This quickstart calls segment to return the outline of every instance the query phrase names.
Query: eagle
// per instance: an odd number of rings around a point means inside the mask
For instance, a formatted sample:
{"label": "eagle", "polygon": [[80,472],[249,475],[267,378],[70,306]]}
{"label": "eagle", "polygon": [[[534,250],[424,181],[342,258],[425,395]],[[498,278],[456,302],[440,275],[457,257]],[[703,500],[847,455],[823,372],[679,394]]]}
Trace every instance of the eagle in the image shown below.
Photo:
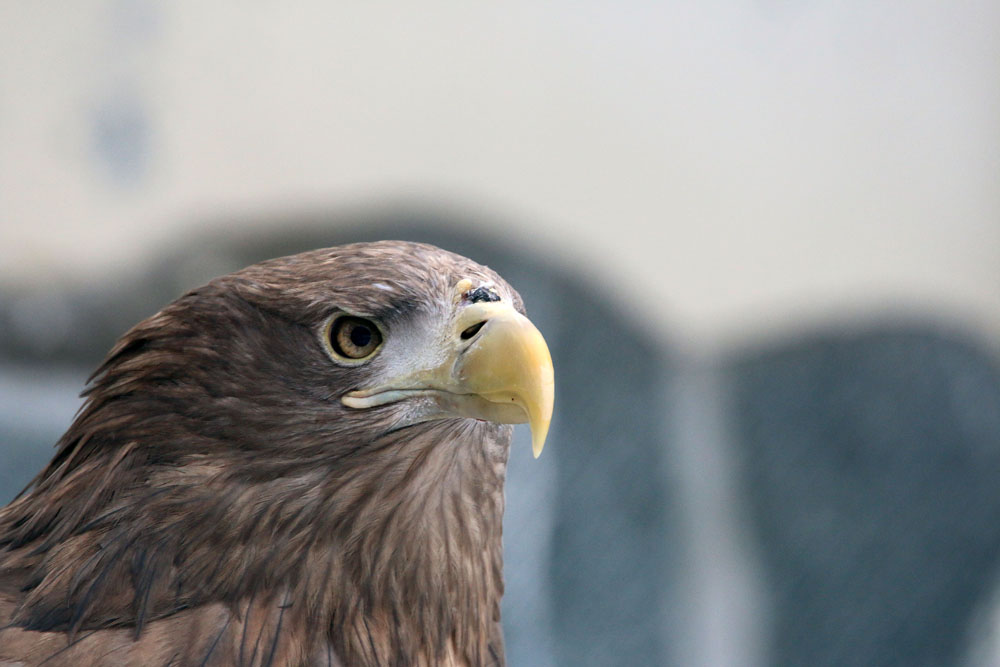
{"label": "eagle", "polygon": [[188,292],[124,334],[87,382],[84,402],[49,463],[0,514],[0,665],[489,665],[505,663],[501,624],[503,488],[513,423],[529,423],[536,458],[544,445],[553,409],[554,377],[550,353],[539,330],[526,318],[521,296],[492,269],[425,243],[383,241],[322,249],[258,263]]}

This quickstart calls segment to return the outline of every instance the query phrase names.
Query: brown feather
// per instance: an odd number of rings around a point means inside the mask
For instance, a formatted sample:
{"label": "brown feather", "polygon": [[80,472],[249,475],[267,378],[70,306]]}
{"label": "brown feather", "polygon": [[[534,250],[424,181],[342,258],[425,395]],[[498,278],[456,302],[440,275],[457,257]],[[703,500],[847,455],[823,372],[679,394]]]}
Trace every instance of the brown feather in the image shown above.
{"label": "brown feather", "polygon": [[518,295],[491,270],[430,246],[396,241],[334,248],[266,262],[216,280],[185,295],[124,335],[91,378],[82,408],[51,461],[21,496],[0,511],[0,663],[66,665],[118,663],[190,665],[205,664],[485,665],[504,662],[500,618],[503,485],[511,428],[459,418],[396,428],[397,405],[351,412],[338,401],[342,393],[361,386],[372,368],[334,366],[325,355],[316,333],[334,309],[378,317],[392,328],[412,325],[447,302],[450,287],[463,277],[492,282],[523,311]]}

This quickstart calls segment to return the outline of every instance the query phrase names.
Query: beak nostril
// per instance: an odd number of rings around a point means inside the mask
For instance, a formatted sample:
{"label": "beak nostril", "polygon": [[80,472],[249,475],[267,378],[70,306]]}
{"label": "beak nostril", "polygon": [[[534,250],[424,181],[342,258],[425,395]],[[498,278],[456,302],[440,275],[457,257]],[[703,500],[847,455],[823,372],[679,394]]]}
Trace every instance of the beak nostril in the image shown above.
{"label": "beak nostril", "polygon": [[482,321],[467,328],[462,332],[460,336],[462,340],[467,340],[475,336],[485,324],[487,321]]}

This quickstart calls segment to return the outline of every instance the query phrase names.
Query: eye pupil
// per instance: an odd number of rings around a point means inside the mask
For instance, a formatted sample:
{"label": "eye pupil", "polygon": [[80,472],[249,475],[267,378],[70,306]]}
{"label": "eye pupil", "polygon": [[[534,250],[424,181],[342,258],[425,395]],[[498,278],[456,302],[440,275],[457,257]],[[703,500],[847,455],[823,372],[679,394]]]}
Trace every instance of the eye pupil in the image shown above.
{"label": "eye pupil", "polygon": [[372,341],[372,331],[363,325],[357,325],[350,331],[350,339],[353,344],[359,347],[365,347]]}
{"label": "eye pupil", "polygon": [[383,342],[379,329],[370,321],[354,316],[343,316],[334,320],[329,327],[329,345],[335,356],[351,360],[361,360],[373,355]]}

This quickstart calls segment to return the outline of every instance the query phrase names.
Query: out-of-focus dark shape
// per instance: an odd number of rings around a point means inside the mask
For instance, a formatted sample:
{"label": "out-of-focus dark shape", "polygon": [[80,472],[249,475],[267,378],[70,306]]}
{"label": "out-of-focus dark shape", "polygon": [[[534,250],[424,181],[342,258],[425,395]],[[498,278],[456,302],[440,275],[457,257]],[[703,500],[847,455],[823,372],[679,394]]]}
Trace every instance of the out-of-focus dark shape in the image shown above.
{"label": "out-of-focus dark shape", "polygon": [[758,353],[747,354],[731,366],[737,442],[745,465],[743,487],[748,493],[774,608],[772,647],[773,665],[942,665],[958,663],[967,650],[968,634],[977,606],[987,603],[1000,561],[1000,372],[994,360],[974,345],[932,327],[896,325],[857,333],[815,335]]}

